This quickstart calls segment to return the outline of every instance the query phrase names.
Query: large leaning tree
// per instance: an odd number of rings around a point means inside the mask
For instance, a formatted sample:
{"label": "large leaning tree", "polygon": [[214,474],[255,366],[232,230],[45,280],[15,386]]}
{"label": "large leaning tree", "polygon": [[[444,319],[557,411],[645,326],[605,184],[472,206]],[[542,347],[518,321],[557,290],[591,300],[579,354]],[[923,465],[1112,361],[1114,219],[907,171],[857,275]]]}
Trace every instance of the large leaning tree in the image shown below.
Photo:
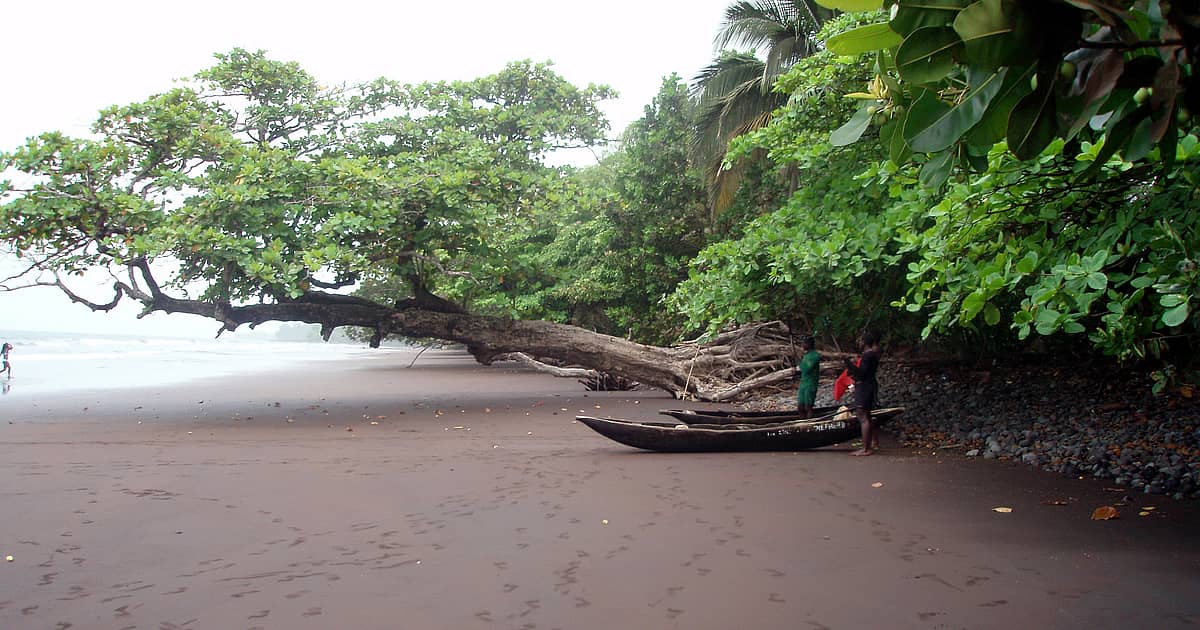
{"label": "large leaning tree", "polygon": [[[323,86],[295,64],[271,60],[263,53],[235,49],[185,84],[136,104],[104,109],[87,139],[47,132],[0,156],[0,242],[23,262],[20,272],[0,282],[4,290],[50,285],[93,310],[111,310],[123,299],[139,301],[145,312],[187,313],[213,318],[224,332],[269,321],[319,323],[326,338],[339,326],[373,329],[375,343],[390,335],[460,341],[482,363],[516,352],[567,362],[656,386],[675,395],[726,400],[758,385],[786,379],[787,336],[768,326],[671,348],[652,347],[554,322],[515,320],[474,312],[437,294],[450,278],[495,286],[493,234],[518,225],[550,204],[571,204],[563,194],[564,169],[546,164],[550,151],[602,142],[607,125],[596,103],[612,95],[608,87],[573,87],[544,64],[513,63],[497,74],[470,81],[403,85],[383,79],[357,86]],[[113,275],[112,297],[88,298],[78,276],[99,267]],[[365,282],[401,287],[394,295],[374,300],[348,294],[350,288]]]}

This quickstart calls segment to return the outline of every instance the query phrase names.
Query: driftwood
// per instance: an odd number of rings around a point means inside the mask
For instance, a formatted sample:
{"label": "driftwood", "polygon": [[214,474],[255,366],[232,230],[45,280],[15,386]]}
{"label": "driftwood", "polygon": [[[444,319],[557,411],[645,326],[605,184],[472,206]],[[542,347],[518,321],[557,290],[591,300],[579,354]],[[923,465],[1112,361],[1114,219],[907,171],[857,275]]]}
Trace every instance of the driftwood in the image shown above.
{"label": "driftwood", "polygon": [[618,376],[600,372],[583,379],[578,379],[579,383],[583,384],[588,391],[629,391],[637,388],[640,383]]}

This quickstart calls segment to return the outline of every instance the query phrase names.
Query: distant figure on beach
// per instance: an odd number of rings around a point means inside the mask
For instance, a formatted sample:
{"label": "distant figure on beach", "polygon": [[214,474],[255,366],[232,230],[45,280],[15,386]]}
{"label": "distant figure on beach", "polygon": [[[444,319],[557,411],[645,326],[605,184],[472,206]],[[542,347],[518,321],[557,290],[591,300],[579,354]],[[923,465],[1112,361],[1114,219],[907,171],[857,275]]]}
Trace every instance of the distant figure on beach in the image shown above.
{"label": "distant figure on beach", "polygon": [[853,398],[854,413],[860,421],[863,447],[851,454],[857,456],[871,455],[874,449],[879,449],[879,428],[871,421],[871,412],[877,405],[878,384],[876,374],[880,358],[879,335],[871,330],[862,334],[859,341],[862,352],[857,364],[847,357],[845,361],[846,369],[854,381]]}
{"label": "distant figure on beach", "polygon": [[802,356],[795,367],[800,379],[797,395],[797,402],[800,415],[806,418],[812,417],[812,411],[815,401],[818,387],[820,354],[815,350],[815,339],[810,335],[806,335],[800,341]]}
{"label": "distant figure on beach", "polygon": [[2,369],[0,369],[0,373],[7,373],[7,377],[11,380],[12,371],[9,359],[9,354],[13,347],[10,343],[5,342],[0,348],[0,359],[2,359]]}

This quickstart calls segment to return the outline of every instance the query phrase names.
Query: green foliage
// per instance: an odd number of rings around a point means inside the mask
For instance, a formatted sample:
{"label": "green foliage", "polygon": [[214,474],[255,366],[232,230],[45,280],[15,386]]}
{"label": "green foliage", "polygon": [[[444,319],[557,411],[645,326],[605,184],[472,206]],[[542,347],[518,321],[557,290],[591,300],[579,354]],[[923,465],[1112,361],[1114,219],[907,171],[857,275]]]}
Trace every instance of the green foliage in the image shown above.
{"label": "green foliage", "polygon": [[[1108,152],[1099,162],[1120,151],[1129,161],[1138,161],[1160,144],[1159,158],[1169,167],[1174,157],[1177,119],[1187,119],[1200,102],[1200,85],[1192,65],[1200,49],[1200,11],[1195,3],[1146,0],[1123,2],[1112,0],[1025,2],[1017,0],[890,0],[891,19],[831,36],[828,43],[835,50],[850,41],[846,54],[877,50],[876,76],[888,81],[887,89],[874,92],[880,103],[894,107],[905,131],[905,140],[920,137],[933,125],[939,125],[939,142],[908,145],[918,153],[935,153],[953,145],[959,154],[984,155],[996,140],[997,127],[1004,127],[1009,150],[1022,160],[1034,159],[1056,139],[1097,142],[1103,136]],[[1004,90],[979,90],[981,77],[990,76],[997,82],[1007,75]],[[963,165],[978,171],[985,170],[980,159]],[[946,116],[959,119],[952,127],[944,123]],[[930,109],[938,109],[944,116],[929,117]],[[894,37],[882,31],[888,26]]]}
{"label": "green foliage", "polygon": [[612,239],[607,246],[621,291],[620,310],[613,318],[620,328],[631,332],[636,339],[660,343],[675,341],[682,332],[675,314],[662,307],[662,301],[686,276],[687,264],[704,244],[707,215],[704,188],[700,173],[689,161],[688,143],[695,119],[695,106],[683,81],[674,75],[665,79],[653,102],[645,108],[645,115],[627,129],[621,151],[614,162],[616,202],[605,206],[606,217],[612,226]]}
{"label": "green foliage", "polygon": [[[833,16],[833,11],[819,6],[812,0],[757,0],[732,2],[727,9],[715,40],[715,48],[721,51],[711,64],[703,69],[693,78],[694,90],[699,102],[697,114],[694,120],[695,131],[693,157],[704,169],[711,213],[714,220],[727,210],[741,182],[742,163],[730,164],[725,158],[729,144],[736,137],[763,127],[770,119],[773,112],[785,102],[783,96],[772,90],[776,80],[796,63],[820,50],[819,40],[816,36],[822,25]],[[725,50],[731,44],[740,44],[749,48],[749,52]],[[755,158],[749,155],[741,160],[753,162]]]}
{"label": "green foliage", "polygon": [[0,208],[0,237],[45,269],[57,272],[162,259],[178,267],[166,284],[208,300],[287,302],[314,290],[365,282],[394,287],[400,278],[411,293],[469,277],[478,284],[500,282],[511,271],[496,262],[503,240],[492,238],[497,226],[522,226],[530,217],[562,203],[563,171],[544,165],[544,154],[560,147],[600,143],[607,129],[596,102],[612,95],[605,87],[576,88],[556,75],[548,65],[518,62],[487,78],[404,86],[384,79],[353,87],[325,87],[295,65],[238,49],[218,57],[217,65],[198,74],[191,84],[131,105],[105,110],[95,125],[96,140],[75,140],[49,132],[0,157],[0,167],[21,173]]}
{"label": "green foliage", "polygon": [[735,141],[729,160],[750,152],[763,151],[786,172],[793,172],[797,186],[782,207],[748,223],[740,238],[711,244],[694,260],[690,277],[672,298],[672,304],[689,316],[691,326],[712,332],[727,324],[781,318],[836,335],[852,337],[861,326],[889,318],[889,303],[902,288],[897,267],[900,253],[891,241],[889,219],[881,215],[887,187],[865,184],[856,176],[882,156],[857,149],[837,149],[828,142],[829,131],[839,123],[840,114],[855,105],[841,96],[845,88],[861,80],[868,68],[863,64],[835,63],[831,53],[822,53],[800,62],[779,81],[779,89],[792,93],[789,104],[777,112],[770,125]]}
{"label": "green foliage", "polygon": [[545,206],[546,211],[493,236],[494,264],[505,268],[492,274],[506,278],[497,292],[486,290],[463,293],[476,308],[523,318],[535,317],[565,321],[644,342],[665,343],[676,340],[680,333],[678,318],[660,303],[686,275],[687,263],[703,245],[705,220],[704,191],[698,172],[689,164],[688,145],[696,108],[679,76],[666,77],[657,96],[645,109],[645,114],[625,131],[620,148],[599,165],[573,174],[559,197],[565,203]]}
{"label": "green foliage", "polygon": [[1037,164],[1019,163],[1000,146],[992,153],[988,175],[952,184],[929,214],[932,223],[924,230],[903,236],[918,258],[908,264],[909,294],[896,304],[913,312],[929,312],[926,334],[956,326],[1007,325],[1023,340],[1032,333],[1084,335],[1100,350],[1123,358],[1161,356],[1169,339],[1194,336],[1197,323],[1188,319],[1199,292],[1193,256],[1200,244],[1200,226],[1190,208],[1194,203],[1195,155],[1187,156],[1191,166],[1164,177],[1149,168],[1130,169],[1131,164],[1113,165],[1123,174],[1095,182],[1074,177],[1089,166],[1082,156],[1047,154]]}
{"label": "green foliage", "polygon": [[[765,150],[776,164],[799,169],[798,189],[781,207],[748,225],[741,239],[714,244],[697,256],[691,276],[672,300],[699,327],[714,330],[725,324],[779,317],[848,333],[870,324],[889,330],[893,340],[968,337],[975,348],[996,348],[1049,335],[1122,358],[1185,356],[1198,330],[1196,256],[1200,241],[1200,226],[1194,212],[1199,142],[1192,127],[1177,121],[1178,142],[1144,148],[1144,162],[1108,148],[1102,134],[1097,142],[1051,140],[1033,160],[1019,160],[1001,140],[1012,129],[1029,129],[1025,136],[1037,135],[1038,114],[999,126],[991,103],[1006,103],[1017,119],[1034,72],[966,67],[954,92],[926,90],[916,99],[901,101],[888,96],[913,87],[898,81],[888,54],[846,65],[820,55],[794,69],[778,85],[792,97],[767,127],[732,144],[732,156]],[[902,3],[896,19],[906,18],[909,30],[953,24],[962,6],[949,2],[929,4]],[[836,148],[847,135],[870,134],[877,128],[881,154],[865,151],[870,144],[858,143],[854,152]],[[855,78],[874,71],[868,92],[852,92]],[[848,119],[871,122],[859,130],[843,122]],[[830,29],[852,30],[853,23],[836,21]],[[967,137],[980,139],[982,150],[963,141]],[[933,155],[912,158],[914,148]],[[936,20],[931,5],[945,14]]]}

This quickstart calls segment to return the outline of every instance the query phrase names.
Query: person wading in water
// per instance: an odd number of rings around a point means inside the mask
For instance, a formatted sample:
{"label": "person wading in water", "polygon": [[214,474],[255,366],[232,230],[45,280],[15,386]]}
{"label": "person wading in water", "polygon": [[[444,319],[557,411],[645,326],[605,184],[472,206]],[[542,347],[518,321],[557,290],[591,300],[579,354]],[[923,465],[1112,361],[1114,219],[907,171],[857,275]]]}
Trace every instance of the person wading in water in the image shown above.
{"label": "person wading in water", "polygon": [[0,348],[0,360],[2,360],[2,367],[0,367],[0,373],[7,373],[8,378],[11,379],[12,375],[12,371],[9,359],[9,354],[13,347],[10,343],[5,342]]}

